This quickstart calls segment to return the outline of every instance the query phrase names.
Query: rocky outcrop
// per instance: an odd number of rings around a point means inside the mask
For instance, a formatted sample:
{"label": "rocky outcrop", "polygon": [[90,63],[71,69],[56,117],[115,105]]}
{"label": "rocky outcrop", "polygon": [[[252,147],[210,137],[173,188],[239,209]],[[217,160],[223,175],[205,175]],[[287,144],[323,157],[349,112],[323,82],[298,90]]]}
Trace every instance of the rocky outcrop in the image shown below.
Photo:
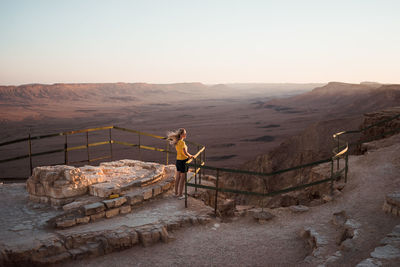
{"label": "rocky outcrop", "polygon": [[[391,136],[399,132],[400,132],[400,106],[391,108],[376,112],[371,112],[364,115],[364,122],[360,125],[360,129],[368,128],[370,126],[392,118],[399,115],[397,118],[375,126],[370,128],[363,131],[359,142],[371,142],[369,141],[380,139]],[[361,147],[361,153],[371,149],[370,144],[362,144]]]}
{"label": "rocky outcrop", "polygon": [[364,260],[357,265],[357,267],[364,267],[369,266],[367,267],[382,266],[398,266],[399,261],[400,257],[400,224],[394,227],[391,233],[387,234],[385,238],[380,241],[380,246],[376,247],[370,254],[371,257]]}
{"label": "rocky outcrop", "polygon": [[173,176],[174,170],[174,165],[167,166],[160,164],[148,162],[143,162],[135,160],[121,160],[118,161],[102,163],[97,167],[93,166],[75,167],[63,165],[37,167],[33,170],[33,174],[27,181],[27,190],[32,201],[43,203],[49,203],[53,206],[59,207],[75,201],[80,197],[87,195],[95,197],[106,198],[113,194],[119,194],[132,188],[140,188],[150,185],[168,177]]}

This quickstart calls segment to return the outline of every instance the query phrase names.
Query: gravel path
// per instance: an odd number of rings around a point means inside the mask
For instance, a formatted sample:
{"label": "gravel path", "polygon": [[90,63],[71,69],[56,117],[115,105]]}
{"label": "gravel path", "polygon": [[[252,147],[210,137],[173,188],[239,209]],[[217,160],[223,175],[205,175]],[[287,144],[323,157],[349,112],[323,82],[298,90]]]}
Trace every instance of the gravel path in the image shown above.
{"label": "gravel path", "polygon": [[[232,222],[221,222],[217,219],[204,226],[198,226],[177,231],[173,234],[177,239],[167,244],[160,243],[150,247],[144,248],[139,246],[123,251],[102,256],[97,258],[87,259],[65,263],[61,266],[179,266],[215,266],[219,265],[238,266],[267,266],[306,265],[303,260],[311,252],[304,240],[299,237],[299,233],[304,227],[309,226],[322,231],[327,228],[332,227],[331,221],[333,212],[345,210],[349,218],[353,219],[361,224],[360,233],[360,240],[353,251],[343,251],[343,256],[334,264],[353,266],[365,259],[374,248],[378,246],[381,239],[392,230],[395,225],[400,224],[400,217],[385,214],[382,210],[383,201],[386,194],[400,189],[400,135],[375,142],[380,148],[361,156],[350,156],[349,161],[350,167],[348,183],[338,198],[323,205],[311,207],[309,211],[304,213],[292,213],[288,208],[281,208],[271,211],[277,216],[262,226],[248,217],[235,218]],[[336,250],[335,240],[329,240],[332,247]]]}

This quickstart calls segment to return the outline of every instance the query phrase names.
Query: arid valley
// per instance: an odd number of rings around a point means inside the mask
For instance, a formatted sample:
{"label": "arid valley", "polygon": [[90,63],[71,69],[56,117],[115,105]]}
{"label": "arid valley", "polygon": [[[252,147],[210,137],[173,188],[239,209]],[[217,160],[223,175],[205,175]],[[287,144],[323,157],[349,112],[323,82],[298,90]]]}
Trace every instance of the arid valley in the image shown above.
{"label": "arid valley", "polygon": [[[51,178],[56,173],[50,168],[74,168],[66,166],[60,166],[37,168],[29,179],[29,161],[25,159],[0,163],[0,177],[4,183],[0,188],[3,201],[0,207],[4,228],[0,236],[9,243],[0,243],[0,262],[8,266],[20,266],[28,263],[37,266],[59,265],[68,266],[125,266],[134,261],[141,265],[169,266],[206,265],[274,266],[279,265],[324,266],[380,266],[382,261],[389,266],[398,264],[396,241],[389,238],[398,234],[397,195],[393,192],[400,184],[397,176],[399,172],[398,136],[390,132],[384,139],[368,143],[363,153],[358,145],[350,148],[348,181],[345,185],[342,178],[331,187],[327,184],[314,186],[310,189],[264,198],[222,193],[218,197],[218,212],[228,203],[232,204],[229,215],[219,213],[215,218],[212,202],[217,196],[209,190],[199,190],[200,194],[190,191],[188,195],[188,208],[172,194],[173,174],[163,180],[162,191],[156,191],[157,184],[149,191],[140,191],[140,203],[137,203],[137,194],[122,192],[118,198],[99,201],[99,195],[84,196],[82,200],[64,203],[55,201],[56,209],[33,195],[27,195],[43,187],[37,181],[47,176],[39,173],[49,167]],[[32,153],[64,148],[64,136],[41,139],[33,138],[40,135],[113,125],[164,136],[167,131],[182,127],[187,129],[188,139],[206,146],[206,166],[246,170],[264,173],[276,171],[332,157],[332,149],[336,146],[332,134],[348,130],[357,130],[396,115],[397,119],[368,131],[347,136],[348,142],[366,142],[377,134],[399,129],[400,85],[370,83],[352,84],[333,82],[326,84],[234,84],[206,85],[198,83],[166,84],[72,84],[0,86],[1,144],[32,134]],[[221,174],[220,186],[238,190],[262,192],[277,190],[320,179],[329,173],[330,162],[288,174],[273,176],[262,183],[260,179],[247,175]],[[165,163],[165,155],[152,151],[140,151],[136,148],[113,145],[113,164],[121,164],[120,159]],[[69,136],[70,145],[83,146],[88,142],[108,141],[108,131]],[[27,142],[0,147],[0,160],[27,154]],[[33,157],[33,166],[63,164],[64,154],[60,152],[53,155]],[[113,139],[135,143],[139,136],[129,133],[113,134]],[[141,144],[165,148],[165,141],[142,137]],[[90,148],[91,157],[108,154],[108,145]],[[69,160],[85,160],[86,150],[69,154]],[[91,162],[92,167],[82,167],[82,169],[104,168],[109,163]],[[67,182],[58,180],[50,183],[43,182],[43,186],[62,185]],[[254,218],[265,212],[271,216],[267,221]],[[216,184],[211,171],[207,183]],[[92,212],[94,205],[100,205],[103,210]],[[189,151],[194,153],[199,148],[190,144]]]}

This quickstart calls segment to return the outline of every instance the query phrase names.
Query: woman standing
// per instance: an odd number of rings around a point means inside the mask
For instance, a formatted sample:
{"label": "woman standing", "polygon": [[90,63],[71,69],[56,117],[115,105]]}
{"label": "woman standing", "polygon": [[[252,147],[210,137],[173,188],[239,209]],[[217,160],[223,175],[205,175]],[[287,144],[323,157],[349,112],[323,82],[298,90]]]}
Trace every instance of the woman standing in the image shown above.
{"label": "woman standing", "polygon": [[186,144],[184,140],[186,137],[186,131],[183,127],[173,132],[168,133],[167,138],[170,142],[170,144],[174,145],[176,149],[177,154],[176,165],[177,171],[176,169],[175,182],[175,195],[180,199],[184,199],[183,193],[183,189],[185,182],[185,174],[188,170],[186,163],[189,159],[194,157],[188,153]]}

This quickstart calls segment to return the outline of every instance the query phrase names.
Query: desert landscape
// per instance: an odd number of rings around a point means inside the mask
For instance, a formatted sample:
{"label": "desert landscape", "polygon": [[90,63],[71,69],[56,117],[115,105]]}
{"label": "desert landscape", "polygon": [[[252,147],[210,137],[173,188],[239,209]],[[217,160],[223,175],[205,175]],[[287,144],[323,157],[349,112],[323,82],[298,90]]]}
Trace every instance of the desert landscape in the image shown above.
{"label": "desert landscape", "polygon": [[[374,215],[386,211],[397,215],[397,199],[390,195],[397,186],[398,135],[378,141],[350,147],[349,183],[345,185],[341,180],[335,183],[333,196],[328,184],[266,198],[220,192],[217,217],[211,216],[215,195],[212,190],[188,191],[188,209],[170,194],[173,184],[172,170],[159,186],[156,176],[142,179],[156,182],[144,183],[139,191],[131,191],[136,188],[135,175],[131,170],[120,169],[127,180],[121,184],[114,178],[105,178],[95,170],[111,174],[114,166],[145,166],[152,163],[140,163],[138,149],[114,146],[114,161],[109,163],[75,164],[74,173],[86,171],[90,173],[90,190],[77,184],[79,190],[72,194],[65,185],[68,181],[67,175],[58,182],[65,189],[52,189],[53,182],[46,182],[43,177],[54,177],[52,168],[72,170],[70,166],[38,167],[30,177],[27,159],[4,163],[0,166],[3,183],[2,195],[8,200],[2,204],[2,217],[7,218],[5,229],[0,235],[13,242],[0,245],[3,264],[13,266],[28,263],[39,266],[65,262],[65,266],[108,265],[113,261],[122,266],[133,260],[159,265],[212,265],[216,264],[263,265],[264,253],[270,255],[268,265],[280,264],[314,266],[325,264],[329,266],[374,264],[378,267],[382,261],[390,266],[398,263],[394,243],[382,243],[392,247],[379,247],[381,238],[397,234],[398,220],[389,214],[383,219]],[[176,84],[170,85],[132,84],[73,84],[6,86],[0,87],[2,126],[1,137],[3,142],[25,137],[28,130],[32,136],[109,125],[116,125],[164,136],[168,130],[184,127],[188,130],[188,139],[206,146],[206,166],[231,168],[265,173],[292,167],[331,157],[334,145],[333,134],[344,130],[357,130],[399,114],[400,85],[371,83],[351,84],[332,82],[326,84],[249,84],[231,85]],[[219,185],[225,188],[255,192],[267,192],[321,179],[329,174],[329,163],[269,177],[263,181],[253,176],[225,173],[221,175]],[[350,135],[345,139],[352,143],[369,142],[382,133],[399,130],[400,123],[398,118],[368,131]],[[32,147],[36,152],[63,147],[62,137],[52,139],[34,140]],[[26,143],[0,147],[2,159],[26,153]],[[51,165],[63,160],[63,154],[34,159],[34,167]],[[40,243],[41,249],[21,245],[19,236],[31,233]],[[150,151],[139,155],[143,161],[164,163],[165,157]],[[86,137],[82,134],[68,140],[75,145],[83,145]],[[90,133],[90,142],[103,140],[108,134]],[[149,138],[141,141],[149,145],[162,147],[166,144]],[[186,221],[203,226],[177,231]],[[114,137],[135,142],[137,136],[122,134]],[[387,160],[389,172],[372,164]],[[209,185],[215,184],[214,172],[206,172]],[[91,149],[91,155],[107,153],[107,148]],[[139,242],[146,248],[134,247],[126,252],[108,253],[132,247]],[[270,216],[265,223],[255,217],[266,212]],[[107,196],[117,192],[121,196],[114,201]],[[221,247],[227,248],[232,257],[228,259]],[[192,248],[178,253],[179,245]],[[382,176],[378,183],[371,185],[375,176]],[[186,257],[195,251],[202,251],[191,259]],[[82,159],[82,153],[70,154],[78,159]],[[101,255],[105,255],[95,259],[75,260]],[[178,257],[165,254],[172,249]],[[382,212],[382,198],[388,203]],[[257,246],[256,250],[248,251],[247,246]],[[262,243],[272,237],[274,241],[269,244]],[[86,191],[91,194],[75,198]],[[130,243],[126,245],[126,235],[130,236]],[[20,211],[12,210],[13,202]],[[205,248],[201,243],[214,243]],[[364,171],[369,168],[370,175],[365,176]],[[211,255],[208,261],[201,254]],[[195,151],[197,147],[189,146],[189,150]],[[193,244],[193,237],[201,242]],[[150,228],[150,239],[145,238]],[[285,255],[285,260],[274,254]],[[212,241],[216,232],[218,241]],[[159,240],[168,244],[158,245]],[[49,246],[49,234],[53,242]],[[264,224],[271,229],[266,232]]]}
{"label": "desert landscape", "polygon": [[0,8],[0,267],[100,266],[296,266],[329,267],[344,266],[367,267],[400,266],[400,75],[399,1],[274,1],[180,1],[61,1],[1,0]]}

